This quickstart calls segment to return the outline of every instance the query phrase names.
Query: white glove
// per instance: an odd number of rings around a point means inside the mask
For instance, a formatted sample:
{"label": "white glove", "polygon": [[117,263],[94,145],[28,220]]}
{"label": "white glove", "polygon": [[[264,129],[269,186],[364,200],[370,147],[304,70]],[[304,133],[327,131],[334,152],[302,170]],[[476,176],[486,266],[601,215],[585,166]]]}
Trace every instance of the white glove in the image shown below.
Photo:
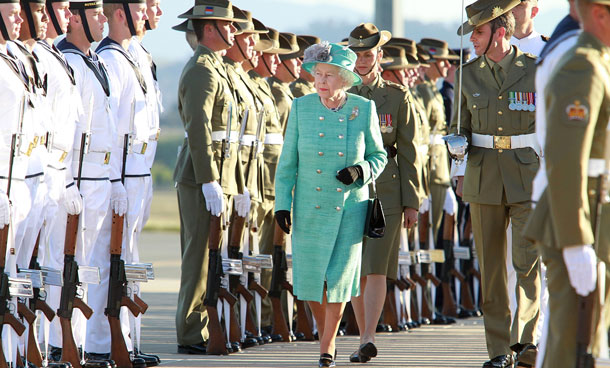
{"label": "white glove", "polygon": [[223,192],[221,187],[217,181],[213,181],[213,182],[202,184],[202,192],[204,196],[206,203],[206,209],[211,212],[212,216],[219,216],[223,210],[224,206],[224,199]]}
{"label": "white glove", "polygon": [[5,192],[1,191],[0,192],[0,229],[2,229],[7,225],[9,224],[10,218],[10,206],[9,199]]}
{"label": "white glove", "polygon": [[72,185],[65,190],[62,194],[61,201],[64,208],[69,215],[76,215],[81,213],[83,204],[81,196],[79,191],[76,185]]}
{"label": "white glove", "polygon": [[122,183],[117,181],[112,183],[111,196],[111,208],[117,215],[122,216],[126,213],[127,209],[128,202],[127,197],[127,193]]}
{"label": "white glove", "polygon": [[418,212],[421,213],[425,213],[429,211],[430,203],[429,205],[429,200],[427,197],[422,200],[422,203]]}
{"label": "white glove", "polygon": [[244,187],[242,194],[235,196],[234,201],[235,209],[239,217],[246,217],[250,210],[251,204],[251,200],[250,195],[248,190]]}
{"label": "white glove", "polygon": [[563,249],[563,257],[568,273],[570,283],[578,295],[586,296],[595,289],[597,280],[597,258],[594,249],[589,245],[585,245],[581,246],[577,246],[567,247]]}

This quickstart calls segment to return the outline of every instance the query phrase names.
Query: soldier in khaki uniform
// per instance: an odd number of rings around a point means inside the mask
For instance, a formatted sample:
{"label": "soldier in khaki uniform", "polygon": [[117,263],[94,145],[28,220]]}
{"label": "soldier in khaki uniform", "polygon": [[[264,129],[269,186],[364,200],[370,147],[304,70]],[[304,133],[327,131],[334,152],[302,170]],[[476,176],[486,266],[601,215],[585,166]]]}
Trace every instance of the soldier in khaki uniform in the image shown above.
{"label": "soldier in khaki uniform", "polygon": [[[386,278],[395,279],[397,274],[400,239],[400,231],[404,214],[404,226],[410,228],[417,222],[417,212],[420,205],[419,190],[420,186],[416,143],[417,127],[411,107],[413,98],[406,87],[384,80],[380,75],[380,64],[383,54],[381,47],[388,42],[391,37],[390,32],[378,30],[376,26],[370,23],[363,23],[352,31],[348,39],[349,47],[358,54],[355,70],[363,80],[362,86],[353,87],[348,91],[373,100],[376,105],[384,146],[388,155],[388,164],[376,182],[377,193],[383,205],[386,218],[386,235],[380,239],[364,239],[361,275],[361,296],[351,298],[360,332],[360,344],[374,342],[376,329],[385,299],[387,289]],[[358,350],[349,357],[351,361],[365,362],[371,357],[359,356]]]}
{"label": "soldier in khaki uniform", "polygon": [[299,58],[299,47],[296,34],[281,32],[279,38],[285,38],[293,51],[288,54],[279,54],[280,62],[275,73],[267,79],[273,95],[280,120],[280,124],[285,128],[291,108],[294,97],[290,89],[290,83],[295,82],[300,74],[302,61]]}
{"label": "soldier in khaki uniform", "polygon": [[[508,44],[514,28],[514,19],[510,11],[520,0],[480,0],[465,8],[469,19],[458,32],[469,33],[477,58],[463,66],[463,85],[457,89],[454,101],[461,101],[460,132],[468,139],[470,150],[464,176],[458,176],[458,196],[463,191],[463,200],[470,203],[473,233],[482,275],[482,304],[489,360],[483,367],[507,367],[513,364],[512,350],[518,353],[535,343],[536,329],[539,312],[539,296],[540,282],[538,258],[535,246],[523,238],[521,234],[531,210],[532,181],[539,166],[538,155],[539,149],[535,137],[535,105],[534,92],[535,58]],[[506,229],[510,219],[513,227],[513,263],[518,275],[517,290],[507,290],[506,257]],[[509,304],[509,293],[517,292],[517,308],[512,325]],[[458,132],[458,114],[454,114],[450,132]],[[456,85],[460,86],[459,77]]]}
{"label": "soldier in khaki uniform", "polygon": [[[312,75],[308,72],[305,69],[301,68],[299,78],[290,85],[290,88],[294,97],[296,98],[301,97],[305,95],[310,94],[315,92],[314,84],[313,83],[314,79]],[[299,45],[300,49],[303,50],[312,45],[317,44],[321,42],[320,38],[315,36],[303,35],[299,35],[297,38]],[[302,60],[302,55],[300,59]]]}
{"label": "soldier in khaki uniform", "polygon": [[[262,204],[259,208],[257,216],[261,225],[260,238],[260,251],[264,254],[273,254],[273,237],[275,226],[274,218],[275,184],[275,170],[282,150],[284,127],[281,123],[271,88],[264,78],[270,77],[276,72],[279,61],[279,54],[288,54],[294,52],[287,38],[281,37],[277,30],[269,28],[269,33],[261,36],[261,41],[255,45],[255,54],[252,60],[254,68],[249,74],[263,105],[265,130],[263,158],[264,159],[263,180],[264,196]],[[269,299],[265,297],[263,306],[262,321],[262,326],[270,326],[272,322],[271,308]],[[264,270],[261,274],[261,284],[268,289],[271,283],[271,270]]]}
{"label": "soldier in khaki uniform", "polygon": [[[610,206],[608,202],[608,174],[610,167],[610,27],[610,0],[578,0],[577,4],[583,30],[574,46],[562,56],[545,88],[546,123],[545,166],[541,168],[548,181],[526,228],[526,237],[536,240],[547,270],[549,297],[549,317],[548,330],[543,332],[542,340],[546,339],[545,348],[541,348],[542,367],[576,367],[580,299],[596,289],[596,278],[600,278],[597,268],[598,261],[608,264],[610,260]],[[595,306],[591,343],[588,350],[594,357],[607,356],[608,307],[600,311],[600,305],[609,305],[610,281],[607,271],[601,275],[598,286],[606,285],[601,293],[606,299],[597,301]],[[601,205],[601,218],[598,218],[598,205]]]}
{"label": "soldier in khaki uniform", "polygon": [[[233,45],[236,29],[233,25],[234,18],[230,0],[197,0],[193,9],[179,16],[190,20],[199,43],[194,55],[184,68],[179,85],[179,110],[185,129],[185,139],[179,154],[174,174],[180,211],[182,263],[181,268],[181,284],[176,315],[178,353],[205,354],[204,342],[207,338],[207,313],[203,304],[206,288],[208,257],[207,249],[210,217],[220,215],[226,208],[226,196],[235,196],[243,191],[243,175],[237,149],[237,136],[239,129],[237,118],[238,109],[220,53]],[[230,142],[230,158],[225,159],[224,164],[220,169],[222,139]],[[226,131],[228,122],[231,121],[231,131],[228,138]],[[221,168],[223,175],[219,183]]]}

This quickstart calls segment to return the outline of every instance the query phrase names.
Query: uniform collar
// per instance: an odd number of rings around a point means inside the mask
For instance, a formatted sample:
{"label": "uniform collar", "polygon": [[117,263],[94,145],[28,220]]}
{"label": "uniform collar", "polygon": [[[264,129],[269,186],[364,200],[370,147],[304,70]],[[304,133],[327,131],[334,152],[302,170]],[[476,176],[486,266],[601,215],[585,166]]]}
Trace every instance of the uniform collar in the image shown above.
{"label": "uniform collar", "polygon": [[[513,62],[515,55],[515,47],[511,45],[511,47],[509,53],[501,60],[497,63],[502,68],[503,72],[508,73],[509,70],[512,62]],[[496,63],[497,62],[492,61],[486,54],[484,57],[486,61],[490,68],[491,69],[493,68]]]}
{"label": "uniform collar", "polygon": [[541,38],[541,34],[539,33],[534,29],[529,35],[520,39],[516,38],[513,34],[512,38],[512,42],[510,43],[514,43],[513,42],[517,44],[521,42],[529,41],[537,38]]}

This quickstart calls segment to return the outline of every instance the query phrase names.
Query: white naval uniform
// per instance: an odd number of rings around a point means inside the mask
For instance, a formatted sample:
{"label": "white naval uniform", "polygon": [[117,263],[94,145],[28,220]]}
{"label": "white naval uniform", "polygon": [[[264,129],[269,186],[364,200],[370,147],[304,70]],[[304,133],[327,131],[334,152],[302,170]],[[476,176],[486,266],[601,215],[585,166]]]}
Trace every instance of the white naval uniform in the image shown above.
{"label": "white naval uniform", "polygon": [[[127,156],[125,171],[125,186],[128,201],[125,227],[124,225],[122,258],[128,264],[138,260],[137,246],[136,242],[149,192],[151,179],[150,170],[143,147],[147,146],[150,133],[146,95],[127,57],[131,56],[124,49],[118,50],[113,47],[122,48],[117,43],[106,38],[100,44],[98,50],[107,67],[111,85],[110,106],[117,125],[118,136],[114,143],[111,158],[111,181],[120,181],[122,165],[123,142],[125,134],[133,134],[133,152]],[[112,210],[109,210],[103,225],[95,247],[96,256],[92,258],[92,265],[99,267],[102,280],[101,285],[89,285],[90,295],[89,304],[94,311],[92,318],[88,321],[86,351],[96,353],[110,353],[110,333],[108,321],[103,312],[107,302],[110,260],[109,251]],[[129,320],[126,308],[122,308],[121,323],[128,349],[133,349],[129,335]],[[108,43],[112,44],[112,48],[104,48]],[[133,122],[131,122],[133,105]]]}
{"label": "white naval uniform", "polygon": [[541,34],[534,30],[529,35],[521,39],[519,39],[514,36],[511,37],[510,44],[518,47],[521,51],[532,54],[532,55],[539,56],[546,43],[543,38]]}
{"label": "white naval uniform", "polygon": [[[2,119],[0,119],[0,191],[6,192],[8,182],[9,160],[11,149],[12,134],[22,134],[21,138],[22,144],[15,153],[13,165],[10,197],[11,205],[9,236],[7,245],[5,271],[13,277],[16,273],[16,257],[11,250],[15,245],[15,230],[22,226],[30,210],[31,200],[28,187],[25,182],[29,158],[26,154],[29,142],[33,141],[34,133],[30,114],[26,112],[30,109],[24,97],[28,95],[27,86],[7,59],[11,59],[4,50],[0,50],[0,111],[2,111]],[[2,327],[2,345],[7,361],[13,361],[13,354],[10,353],[17,344],[17,336],[8,325]],[[22,101],[26,102],[22,125],[20,120]],[[9,349],[9,339],[11,343],[12,349]]]}
{"label": "white naval uniform", "polygon": [[[25,142],[26,150],[31,150],[25,182],[29,186],[31,207],[26,218],[15,230],[15,247],[18,267],[28,268],[31,255],[43,221],[42,212],[46,195],[46,185],[44,181],[46,169],[47,151],[45,141],[51,124],[49,117],[47,102],[43,88],[33,85],[31,89],[30,99],[33,105],[33,109],[27,109],[27,113],[32,121],[35,137],[29,142]],[[19,41],[7,42],[7,47],[10,53],[21,60],[32,79],[34,74],[29,60],[23,50],[25,46]],[[35,66],[42,80],[46,79],[44,66],[37,60]]]}
{"label": "white naval uniform", "polygon": [[[579,29],[563,34],[563,40],[554,47],[551,51],[547,53],[542,62],[537,66],[535,83],[536,83],[536,138],[541,148],[545,147],[546,133],[546,117],[545,88],[558,64],[561,60],[564,54],[576,44],[580,31]],[[540,291],[544,293],[541,299],[541,317],[543,320],[539,322],[540,347],[536,367],[543,367],[546,345],[546,335],[548,332],[548,324],[550,320],[548,317],[548,290],[544,281],[544,288]],[[535,205],[546,188],[548,181],[546,173],[544,154],[540,158],[540,167],[533,182],[532,201]]]}
{"label": "white naval uniform", "polygon": [[[72,148],[64,162],[69,166],[74,182],[78,174],[78,159],[80,155],[81,136],[87,129],[91,132],[89,152],[83,160],[80,189],[83,200],[83,209],[80,216],[79,233],[77,240],[75,259],[79,265],[90,265],[95,244],[107,212],[110,199],[110,164],[105,162],[106,153],[111,151],[116,135],[115,123],[109,108],[109,99],[97,78],[83,58],[83,54],[64,40],[58,44],[68,63],[73,68],[76,85],[76,103],[81,105],[71,143]],[[64,249],[67,215],[64,207],[59,207],[49,241],[49,245],[45,265],[55,269],[63,269]],[[86,321],[79,309],[74,309],[72,321],[75,342],[79,346],[85,342]],[[62,347],[61,330],[58,317],[51,322],[49,345]],[[47,302],[55,311],[59,306],[61,293],[60,287],[49,287]],[[96,61],[96,56],[92,53],[91,58]],[[88,293],[84,293],[86,303]]]}

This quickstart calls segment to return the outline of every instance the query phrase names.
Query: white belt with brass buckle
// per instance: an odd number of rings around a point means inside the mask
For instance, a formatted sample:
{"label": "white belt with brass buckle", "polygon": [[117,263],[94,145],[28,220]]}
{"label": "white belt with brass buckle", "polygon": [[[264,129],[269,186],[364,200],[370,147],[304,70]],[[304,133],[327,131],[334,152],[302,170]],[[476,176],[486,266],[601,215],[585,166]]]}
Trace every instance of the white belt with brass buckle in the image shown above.
{"label": "white belt with brass buckle", "polygon": [[[110,161],[111,152],[106,152],[90,151],[85,153],[83,157],[83,162],[96,163],[94,164],[108,165]],[[73,162],[78,162],[80,154],[80,150],[74,150]]]}
{"label": "white belt with brass buckle", "polygon": [[497,136],[472,133],[472,145],[478,147],[496,149],[512,149],[525,148],[529,147],[533,149],[538,153],[541,151],[538,144],[535,133],[512,136]]}
{"label": "white belt with brass buckle", "polygon": [[63,163],[65,159],[67,156],[68,152],[60,149],[54,148],[52,148],[49,152],[49,156],[50,162],[56,163],[55,162]]}
{"label": "white belt with brass buckle", "polygon": [[443,135],[439,134],[430,134],[430,144],[433,145],[445,145],[445,141],[443,139]]}
{"label": "white belt with brass buckle", "polygon": [[267,133],[269,134],[265,134],[264,144],[277,145],[282,145],[284,142],[283,135],[280,133]]}
{"label": "white belt with brass buckle", "polygon": [[[212,141],[217,142],[221,142],[227,138],[227,134],[226,131],[213,131],[212,134]],[[230,134],[229,138],[229,142],[233,143],[238,141],[239,136],[239,132],[235,131],[231,131]]]}
{"label": "white belt with brass buckle", "polygon": [[588,177],[598,177],[600,176],[608,173],[608,165],[605,159],[589,159],[588,164]]}

